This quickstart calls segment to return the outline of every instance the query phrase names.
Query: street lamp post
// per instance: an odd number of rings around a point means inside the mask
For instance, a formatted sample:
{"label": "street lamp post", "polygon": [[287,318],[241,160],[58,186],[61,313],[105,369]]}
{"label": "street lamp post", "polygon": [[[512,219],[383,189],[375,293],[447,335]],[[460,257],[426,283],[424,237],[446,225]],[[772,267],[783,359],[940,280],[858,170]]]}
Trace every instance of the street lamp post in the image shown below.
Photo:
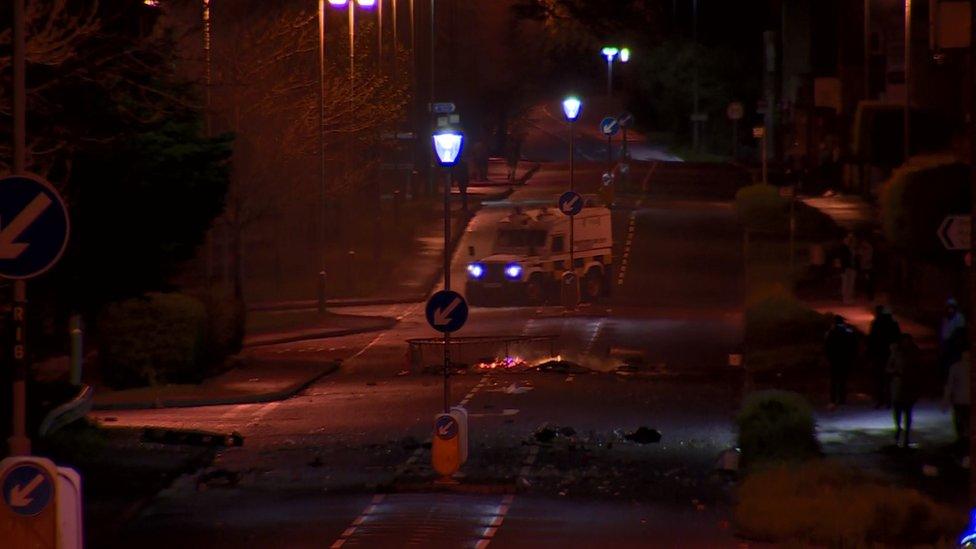
{"label": "street lamp post", "polygon": [[607,59],[607,95],[608,97],[612,96],[612,73],[613,61],[619,52],[619,48],[608,46],[601,50],[602,55]]}
{"label": "street lamp post", "polygon": [[905,91],[903,121],[903,147],[904,163],[908,165],[910,156],[910,120],[911,98],[911,36],[912,0],[905,0],[904,29],[904,83]]}
{"label": "street lamp post", "polygon": [[319,267],[317,293],[319,314],[326,314],[326,273],[325,262],[326,222],[325,218],[326,172],[325,141],[325,117],[324,113],[325,93],[324,89],[325,83],[325,0],[319,0],[318,4],[319,32],[319,87],[318,91],[319,107],[319,155],[320,159],[318,220],[319,220],[318,242]]}
{"label": "street lamp post", "polygon": [[[449,128],[435,131],[432,136],[434,152],[439,165],[445,169],[444,206],[444,243],[443,256],[444,290],[448,292],[451,288],[450,254],[451,216],[450,204],[451,182],[451,169],[457,162],[463,147],[464,136],[462,132]],[[450,413],[449,370],[449,355],[450,333],[445,331],[444,338],[443,377],[444,381],[444,413]]]}
{"label": "street lamp post", "polygon": [[[562,104],[564,115],[570,126],[570,148],[569,152],[570,162],[570,191],[575,191],[575,124],[581,113],[582,102],[578,97],[570,96],[565,99]],[[570,215],[570,241],[569,245],[570,255],[569,269],[575,271],[575,261],[574,252],[575,244],[574,225],[575,215]]]}

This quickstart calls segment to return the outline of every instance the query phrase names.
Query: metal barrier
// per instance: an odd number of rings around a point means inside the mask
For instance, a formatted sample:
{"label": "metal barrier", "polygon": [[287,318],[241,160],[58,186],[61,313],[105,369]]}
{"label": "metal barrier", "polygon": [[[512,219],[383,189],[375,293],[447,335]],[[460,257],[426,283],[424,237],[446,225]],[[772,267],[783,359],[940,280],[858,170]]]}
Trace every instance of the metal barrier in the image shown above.
{"label": "metal barrier", "polygon": [[[556,356],[556,335],[541,335],[539,336],[489,336],[451,337],[449,345],[450,362],[454,368],[464,368],[486,364],[494,364],[507,359],[517,357],[524,362]],[[443,350],[444,342],[442,338],[419,338],[408,340],[408,366],[413,371],[421,371],[427,369],[438,370],[443,367]]]}

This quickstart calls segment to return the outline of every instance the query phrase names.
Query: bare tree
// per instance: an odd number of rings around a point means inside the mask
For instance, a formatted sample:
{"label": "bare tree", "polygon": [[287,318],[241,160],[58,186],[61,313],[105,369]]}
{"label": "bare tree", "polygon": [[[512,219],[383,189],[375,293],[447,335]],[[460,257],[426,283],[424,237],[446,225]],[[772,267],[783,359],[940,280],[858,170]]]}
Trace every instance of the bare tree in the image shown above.
{"label": "bare tree", "polygon": [[[235,294],[242,294],[242,256],[244,238],[252,225],[277,214],[288,206],[306,202],[305,196],[314,196],[317,169],[310,169],[319,153],[318,36],[316,14],[286,7],[256,14],[243,10],[224,20],[214,39],[213,101],[220,127],[234,133],[236,138],[232,184],[223,221],[229,231]],[[377,156],[364,153],[376,145],[382,128],[393,124],[401,115],[409,98],[405,75],[380,75],[369,69],[358,72],[352,90],[344,63],[329,63],[325,84],[325,151],[327,158],[327,192],[332,198],[364,188],[376,177]]]}

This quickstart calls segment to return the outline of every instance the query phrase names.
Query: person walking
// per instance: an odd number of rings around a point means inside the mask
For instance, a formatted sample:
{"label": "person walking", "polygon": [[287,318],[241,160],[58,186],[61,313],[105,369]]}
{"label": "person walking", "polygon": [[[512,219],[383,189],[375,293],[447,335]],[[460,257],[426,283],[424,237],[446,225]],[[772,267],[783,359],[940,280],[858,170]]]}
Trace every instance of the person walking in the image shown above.
{"label": "person walking", "polygon": [[847,379],[854,362],[857,352],[857,344],[856,335],[852,327],[846,323],[843,317],[836,315],[832,326],[825,336],[824,351],[830,370],[830,402],[829,409],[834,410],[837,406],[846,404]]}
{"label": "person walking", "polygon": [[966,348],[962,341],[965,337],[966,323],[965,317],[959,310],[958,302],[952,297],[946,300],[944,315],[939,330],[939,362],[941,379],[945,380],[950,367],[960,359],[962,353]]}
{"label": "person walking", "polygon": [[514,183],[516,179],[517,168],[521,157],[522,140],[522,136],[514,132],[509,135],[507,144],[506,155],[506,160],[508,171],[507,176],[509,183]]}
{"label": "person walking", "polygon": [[860,284],[863,288],[866,296],[869,301],[874,301],[876,283],[874,269],[874,248],[867,236],[863,236],[859,241],[856,251],[857,265],[857,269],[860,280]]}
{"label": "person walking", "polygon": [[470,168],[467,158],[462,157],[451,169],[452,180],[456,183],[460,193],[462,201],[462,211],[468,213],[468,188],[470,181]]}
{"label": "person walking", "polygon": [[956,443],[959,449],[964,453],[968,447],[969,442],[970,422],[970,353],[966,351],[961,354],[960,359],[950,366],[944,390],[943,401],[945,411],[951,406],[953,417],[953,421],[956,437]]}
{"label": "person walking", "polygon": [[853,233],[849,233],[844,240],[839,257],[839,264],[841,272],[841,299],[844,304],[849,304],[854,301],[856,278],[857,280],[856,247],[856,240]]}
{"label": "person walking", "polygon": [[889,361],[892,345],[898,343],[900,338],[900,326],[884,305],[877,305],[875,309],[875,316],[871,323],[867,339],[866,351],[871,370],[875,403],[875,408],[890,407],[891,403],[890,382],[888,371]]}
{"label": "person walking", "polygon": [[[904,433],[902,447],[907,448],[910,443],[910,433],[912,421],[913,408],[920,395],[920,387],[922,380],[920,353],[910,333],[900,334],[899,340],[891,345],[891,350],[887,368],[890,379],[891,400],[893,407],[893,418],[896,429],[895,436],[895,446],[899,444],[900,436]],[[904,417],[904,430],[901,426]]]}

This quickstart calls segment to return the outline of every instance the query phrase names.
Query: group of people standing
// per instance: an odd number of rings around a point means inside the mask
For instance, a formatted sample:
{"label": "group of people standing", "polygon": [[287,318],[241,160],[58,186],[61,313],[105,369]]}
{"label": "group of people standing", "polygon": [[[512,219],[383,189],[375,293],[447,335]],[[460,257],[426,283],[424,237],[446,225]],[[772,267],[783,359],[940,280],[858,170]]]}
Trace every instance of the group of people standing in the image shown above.
{"label": "group of people standing", "polygon": [[[865,353],[870,372],[872,389],[876,409],[892,408],[895,428],[895,444],[907,447],[910,442],[913,407],[921,396],[925,386],[937,375],[943,384],[944,409],[952,409],[957,443],[964,447],[968,443],[970,410],[969,391],[969,354],[965,320],[956,301],[951,299],[947,301],[939,332],[938,372],[927,370],[922,363],[921,353],[911,334],[902,331],[897,321],[886,307],[878,304],[865,343]],[[825,355],[830,366],[830,410],[846,403],[847,379],[859,356],[859,343],[856,331],[840,316],[835,316],[833,325],[826,334],[824,346]]]}

